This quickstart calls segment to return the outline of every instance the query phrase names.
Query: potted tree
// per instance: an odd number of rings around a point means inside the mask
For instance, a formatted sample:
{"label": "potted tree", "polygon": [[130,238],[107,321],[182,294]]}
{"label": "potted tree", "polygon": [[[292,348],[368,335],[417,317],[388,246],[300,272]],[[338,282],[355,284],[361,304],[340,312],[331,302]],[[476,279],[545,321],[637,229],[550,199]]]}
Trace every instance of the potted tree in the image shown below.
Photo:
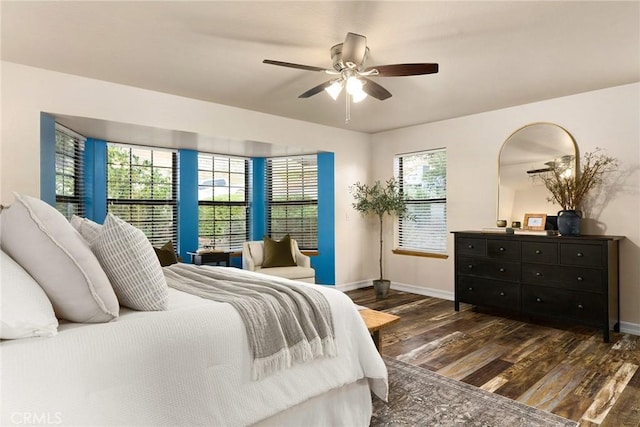
{"label": "potted tree", "polygon": [[400,191],[398,181],[394,178],[390,178],[384,184],[377,180],[372,186],[358,182],[349,188],[355,200],[352,205],[354,209],[364,215],[373,215],[377,216],[379,225],[379,279],[373,281],[375,292],[377,298],[386,298],[390,285],[390,281],[385,279],[383,273],[383,223],[386,215],[402,217],[406,219],[412,219],[407,214],[407,206],[405,197]]}
{"label": "potted tree", "polygon": [[556,203],[561,206],[562,210],[558,212],[558,229],[561,235],[580,236],[580,225],[582,213],[579,209],[587,195],[592,189],[603,183],[605,174],[616,170],[618,165],[617,159],[603,153],[603,149],[597,148],[592,152],[586,152],[583,157],[581,167],[572,174],[567,172],[567,164],[552,162],[548,163],[549,171],[542,173],[539,177],[552,196],[546,199],[552,203]]}

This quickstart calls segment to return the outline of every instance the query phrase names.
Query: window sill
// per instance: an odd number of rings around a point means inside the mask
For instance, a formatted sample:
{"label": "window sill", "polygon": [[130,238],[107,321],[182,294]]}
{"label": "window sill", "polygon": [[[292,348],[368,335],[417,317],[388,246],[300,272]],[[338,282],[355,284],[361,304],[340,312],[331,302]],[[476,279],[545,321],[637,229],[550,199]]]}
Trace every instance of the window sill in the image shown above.
{"label": "window sill", "polygon": [[401,249],[395,249],[391,251],[395,254],[402,255],[403,255],[423,257],[431,258],[444,259],[448,259],[449,256],[446,254],[437,253],[433,253],[414,251],[407,250]]}

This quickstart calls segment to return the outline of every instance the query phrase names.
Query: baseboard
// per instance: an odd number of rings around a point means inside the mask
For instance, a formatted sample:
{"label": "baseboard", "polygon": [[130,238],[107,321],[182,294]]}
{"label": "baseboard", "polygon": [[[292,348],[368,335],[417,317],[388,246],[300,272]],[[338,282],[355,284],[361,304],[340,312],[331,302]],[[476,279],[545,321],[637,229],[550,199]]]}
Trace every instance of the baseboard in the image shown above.
{"label": "baseboard", "polygon": [[636,335],[640,336],[640,324],[633,323],[627,322],[620,322],[620,332]]}
{"label": "baseboard", "polygon": [[391,289],[406,292],[432,297],[453,301],[454,299],[454,293],[449,291],[445,291],[437,289],[421,287],[413,285],[400,283],[396,282],[392,282]]}
{"label": "baseboard", "polygon": [[360,281],[343,284],[337,284],[336,283],[335,288],[343,292],[354,290],[367,287],[372,286],[372,281],[370,280],[363,280],[365,281]]}
{"label": "baseboard", "polygon": [[[454,301],[454,293],[431,288],[427,288],[395,282],[391,282],[391,289],[406,292],[448,300]],[[336,285],[335,288],[344,292],[372,286],[372,280],[367,280]]]}

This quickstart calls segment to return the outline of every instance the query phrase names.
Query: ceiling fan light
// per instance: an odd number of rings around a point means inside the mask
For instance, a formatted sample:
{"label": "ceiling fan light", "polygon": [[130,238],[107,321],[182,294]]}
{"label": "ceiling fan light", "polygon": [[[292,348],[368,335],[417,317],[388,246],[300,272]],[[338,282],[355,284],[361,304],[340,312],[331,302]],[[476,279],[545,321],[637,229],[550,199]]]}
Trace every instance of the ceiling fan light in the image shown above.
{"label": "ceiling fan light", "polygon": [[351,76],[347,79],[346,84],[346,89],[349,94],[353,95],[357,93],[362,93],[362,87],[364,83],[363,81],[359,79],[355,76]]}
{"label": "ceiling fan light", "polygon": [[362,90],[360,90],[360,91],[353,94],[352,95],[352,99],[354,103],[358,103],[362,101],[368,97],[367,93]]}
{"label": "ceiling fan light", "polygon": [[336,100],[339,95],[341,91],[343,86],[341,81],[334,81],[329,87],[325,88],[325,91],[334,99],[332,100]]}
{"label": "ceiling fan light", "polygon": [[352,76],[347,79],[346,84],[346,88],[347,92],[351,95],[354,103],[358,103],[365,99],[367,95],[363,90],[364,81],[363,81],[355,76]]}

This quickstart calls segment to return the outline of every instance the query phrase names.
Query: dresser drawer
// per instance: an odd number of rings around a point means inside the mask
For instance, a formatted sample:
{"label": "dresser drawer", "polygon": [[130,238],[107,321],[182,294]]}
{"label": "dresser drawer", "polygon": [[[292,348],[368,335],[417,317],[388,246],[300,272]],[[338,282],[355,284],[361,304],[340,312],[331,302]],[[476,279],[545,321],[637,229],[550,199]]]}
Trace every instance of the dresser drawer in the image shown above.
{"label": "dresser drawer", "polygon": [[465,238],[461,237],[461,238],[456,239],[456,246],[455,246],[457,254],[471,256],[486,256],[486,240],[478,238]]}
{"label": "dresser drawer", "polygon": [[503,280],[520,282],[520,271],[521,267],[519,262],[513,261],[494,260],[485,258],[477,258],[459,257],[456,262],[456,272],[457,274],[481,277],[499,280]]}
{"label": "dresser drawer", "polygon": [[456,295],[461,302],[482,306],[495,307],[519,311],[520,309],[520,285],[517,283],[492,281],[485,279],[459,276],[456,286]]}
{"label": "dresser drawer", "polygon": [[558,264],[558,246],[556,243],[538,242],[522,242],[522,261],[525,262],[551,264]]}
{"label": "dresser drawer", "polygon": [[605,305],[603,296],[597,294],[536,286],[522,285],[522,308],[524,313],[532,315],[553,316],[559,318],[575,320],[585,324],[596,325],[601,324],[604,314]]}
{"label": "dresser drawer", "polygon": [[536,264],[522,263],[522,283],[582,291],[603,293],[605,288],[602,270],[577,267],[570,267],[554,265]]}
{"label": "dresser drawer", "polygon": [[602,252],[602,247],[598,245],[575,244],[563,243],[560,246],[560,263],[566,265],[588,266],[593,267],[598,267],[602,266],[603,259]]}
{"label": "dresser drawer", "polygon": [[521,256],[521,246],[519,241],[497,240],[487,239],[486,243],[487,247],[487,255],[491,258],[519,260]]}

